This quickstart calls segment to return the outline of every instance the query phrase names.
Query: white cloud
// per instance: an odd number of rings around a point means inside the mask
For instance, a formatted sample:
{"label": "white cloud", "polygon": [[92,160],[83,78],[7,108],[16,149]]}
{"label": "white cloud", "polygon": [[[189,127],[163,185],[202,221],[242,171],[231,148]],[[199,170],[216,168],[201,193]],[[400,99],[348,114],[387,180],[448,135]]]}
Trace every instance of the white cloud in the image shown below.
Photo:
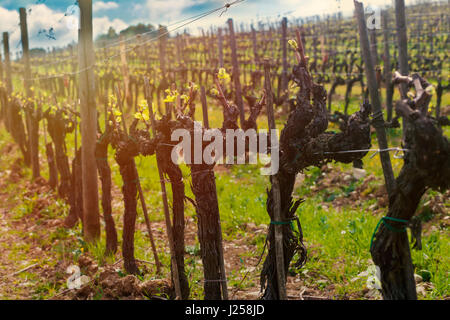
{"label": "white cloud", "polygon": [[[31,11],[27,10],[27,22],[30,48],[35,48],[40,47],[45,49],[64,45],[77,39],[77,30],[70,29],[67,23],[68,21],[63,12],[55,11],[49,8],[44,4],[40,4],[31,6]],[[0,30],[5,30],[10,32],[10,49],[12,54],[22,50],[20,43],[20,28],[16,27],[19,22],[19,18],[18,11],[14,10],[7,10],[0,7]],[[51,35],[48,31],[53,27],[53,32]],[[56,39],[49,39],[53,37]]]}
{"label": "white cloud", "polygon": [[[70,23],[74,16],[64,16],[65,12],[56,11],[51,9],[44,4],[40,4],[31,6],[31,12],[27,12],[27,19],[30,48],[44,48],[61,47],[73,42],[77,42],[78,38],[78,31],[76,27],[72,27]],[[10,50],[13,55],[18,51],[22,50],[20,43],[19,15],[17,10],[10,10],[0,7],[0,30],[10,32]],[[129,25],[120,19],[115,19],[111,20],[105,16],[99,17],[93,19],[93,33],[94,39],[100,34],[106,32],[111,25],[118,33]],[[50,28],[53,28],[55,39],[50,39],[47,35]],[[39,34],[40,30],[45,30],[48,32]]]}
{"label": "white cloud", "polygon": [[[19,16],[18,11],[11,11],[0,7],[0,29],[2,32],[8,32],[10,36],[10,50],[13,51],[13,43],[17,43],[17,34],[20,38],[20,31],[18,26],[19,20]],[[1,50],[3,58],[4,56],[3,49],[3,45],[1,45]],[[2,39],[1,37],[0,42],[2,41],[3,37]]]}
{"label": "white cloud", "polygon": [[115,2],[111,1],[107,2],[105,2],[99,1],[101,2],[97,2],[93,3],[93,12],[95,13],[99,11],[111,10],[112,9],[116,9],[120,6]]}
{"label": "white cloud", "polygon": [[163,23],[163,21],[167,21],[168,18],[179,17],[184,9],[193,3],[193,0],[147,0],[147,7],[149,11],[150,21],[155,21],[159,23]]}
{"label": "white cloud", "polygon": [[[169,24],[180,20],[181,19],[190,17],[183,13],[187,9],[194,6],[198,6],[208,4],[215,4],[215,6],[219,7],[225,4],[225,1],[217,0],[147,0],[146,4],[149,14],[150,21],[154,21],[156,23],[165,24]],[[191,14],[190,16],[197,15],[195,14]],[[201,11],[196,14],[202,13]]]}
{"label": "white cloud", "polygon": [[[354,10],[354,0],[322,0],[318,1],[302,0],[278,0],[278,6],[287,12],[289,7],[293,10],[292,14],[295,16],[300,16],[304,17],[316,15],[332,14],[341,11],[346,15],[351,15]],[[384,8],[389,6],[394,7],[394,0],[359,0],[366,8],[367,6]],[[405,5],[411,5],[417,3],[417,0],[405,0]]]}
{"label": "white cloud", "polygon": [[2,7],[0,7],[0,18],[1,16],[0,23],[0,30],[9,30],[14,29],[17,25],[18,27],[19,19],[19,15],[18,11],[11,11],[6,9]]}
{"label": "white cloud", "polygon": [[116,19],[110,20],[108,17],[104,16],[104,17],[93,18],[93,28],[94,40],[98,35],[106,33],[108,31],[109,27],[113,27],[117,33],[124,29],[128,27],[128,24],[124,22],[124,21],[120,19]]}

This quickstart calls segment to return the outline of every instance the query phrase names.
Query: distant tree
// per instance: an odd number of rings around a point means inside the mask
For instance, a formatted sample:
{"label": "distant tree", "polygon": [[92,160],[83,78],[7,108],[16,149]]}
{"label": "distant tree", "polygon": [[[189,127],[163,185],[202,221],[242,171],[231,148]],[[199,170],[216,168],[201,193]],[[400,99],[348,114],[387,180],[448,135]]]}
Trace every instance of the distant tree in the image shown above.
{"label": "distant tree", "polygon": [[113,27],[110,27],[106,33],[98,36],[96,39],[97,42],[105,42],[117,39],[120,33],[120,35],[125,37],[126,38],[134,36],[140,34],[151,32],[156,30],[154,26],[150,24],[146,25],[142,23],[133,26],[129,26],[129,27],[123,30],[118,34]]}
{"label": "distant tree", "polygon": [[37,57],[42,56],[46,54],[46,50],[42,48],[33,48],[32,50],[31,48],[29,52],[30,56],[31,57]]}
{"label": "distant tree", "polygon": [[128,37],[153,31],[155,30],[155,27],[154,26],[150,24],[147,25],[140,23],[135,26],[130,26],[120,32],[120,35],[123,35],[124,37]]}
{"label": "distant tree", "polygon": [[109,27],[109,28],[106,34],[99,35],[96,40],[97,41],[109,41],[114,40],[118,38],[118,34],[117,33],[113,27]]}
{"label": "distant tree", "polygon": [[167,26],[161,25],[159,25],[159,36],[165,39],[169,38],[169,32]]}

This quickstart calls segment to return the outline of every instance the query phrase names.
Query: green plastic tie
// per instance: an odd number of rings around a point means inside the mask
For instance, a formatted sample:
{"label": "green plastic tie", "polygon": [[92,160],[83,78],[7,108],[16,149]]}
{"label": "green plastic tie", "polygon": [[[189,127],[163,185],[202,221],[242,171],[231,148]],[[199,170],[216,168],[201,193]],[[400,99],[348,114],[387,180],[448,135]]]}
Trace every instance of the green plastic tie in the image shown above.
{"label": "green plastic tie", "polygon": [[293,221],[294,220],[290,220],[288,221],[271,221],[270,223],[273,225],[290,225],[291,229],[294,230]]}
{"label": "green plastic tie", "polygon": [[381,218],[376,227],[372,235],[370,245],[370,251],[372,248],[373,242],[376,234],[382,222],[386,227],[387,229],[393,232],[399,233],[404,232],[406,232],[406,227],[404,227],[400,229],[396,228],[388,223],[386,220],[403,223],[407,224],[409,222],[407,220],[391,217],[386,216]]}
{"label": "green plastic tie", "polygon": [[128,138],[135,143],[139,143],[137,141],[133,136],[129,135]]}
{"label": "green plastic tie", "polygon": [[103,133],[97,142],[98,144],[102,143],[102,142],[106,135],[104,134]]}
{"label": "green plastic tie", "polygon": [[125,181],[124,184],[124,186],[130,184],[137,184],[138,183],[138,179],[136,179],[129,181]]}

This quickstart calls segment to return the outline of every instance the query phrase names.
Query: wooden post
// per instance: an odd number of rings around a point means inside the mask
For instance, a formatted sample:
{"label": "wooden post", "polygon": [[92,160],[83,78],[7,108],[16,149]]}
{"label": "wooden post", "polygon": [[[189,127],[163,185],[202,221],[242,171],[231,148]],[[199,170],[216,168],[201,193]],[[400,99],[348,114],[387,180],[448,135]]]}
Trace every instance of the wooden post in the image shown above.
{"label": "wooden post", "polygon": [[166,30],[160,24],[159,29],[159,52],[160,66],[163,79],[166,75],[166,39],[167,35],[164,35],[164,30]]}
{"label": "wooden post", "polygon": [[219,216],[218,223],[218,239],[219,261],[220,267],[221,279],[222,296],[223,300],[229,300],[228,291],[227,278],[226,273],[224,257],[223,241],[221,223],[220,218]]}
{"label": "wooden post", "polygon": [[23,53],[24,67],[24,76],[25,82],[24,80],[26,94],[29,99],[32,96],[31,91],[30,78],[31,80],[31,68],[29,58],[29,45],[28,38],[27,21],[26,17],[27,17],[25,8],[19,8],[20,21],[21,39],[22,49]]}
{"label": "wooden post", "polygon": [[[284,263],[283,240],[282,225],[274,225],[275,237],[275,242],[276,264],[279,295],[280,300],[287,300],[286,289],[286,283],[285,285],[286,278],[284,269],[285,264]],[[270,63],[268,59],[265,59],[264,63],[265,79],[265,85],[267,104],[267,112],[269,131],[270,136],[270,130],[276,129],[273,108],[273,95],[270,77]],[[281,200],[279,180],[277,174],[271,176],[272,187],[274,206],[274,218],[277,222],[281,221]]]}
{"label": "wooden post", "polygon": [[[1,105],[1,112],[0,119],[4,121],[3,122],[5,126],[5,128],[9,131],[8,123],[8,119],[7,112],[8,107],[5,100],[5,104],[3,105]],[[1,53],[0,54],[0,85],[3,85],[4,81],[4,72],[3,61]]]}
{"label": "wooden post", "polygon": [[418,55],[420,58],[422,54],[421,49],[421,38],[422,24],[422,20],[420,16],[419,19],[417,26],[417,37],[416,41],[417,47]]}
{"label": "wooden post", "polygon": [[[395,5],[396,27],[397,31],[398,51],[398,64],[401,75],[406,76],[409,74],[408,60],[407,43],[407,35],[405,9],[405,5],[404,0],[395,0]],[[403,99],[407,97],[408,89],[406,83],[401,83],[399,87],[402,98]],[[408,125],[405,117],[402,117],[402,136],[404,141],[406,129]],[[431,42],[431,52],[433,51],[432,44],[434,42]]]}
{"label": "wooden post", "polygon": [[[377,137],[380,149],[388,149],[388,144],[385,129],[384,121],[381,108],[381,103],[377,86],[377,82],[372,57],[371,59],[370,48],[367,29],[364,14],[364,9],[363,4],[355,0],[354,1],[359,30],[361,52],[363,56],[365,70],[369,91],[373,114],[374,119],[373,124],[377,133]],[[387,192],[390,197],[395,187],[395,180],[390,159],[390,156],[388,152],[380,152],[380,156]]]}
{"label": "wooden post", "polygon": [[[35,120],[34,110],[35,108],[33,104],[33,110],[27,110],[25,118],[28,134],[28,141],[32,170],[32,179],[34,180],[40,177],[39,154],[39,121]],[[24,67],[24,84],[27,98],[32,98],[31,83],[31,70],[29,52],[29,43],[27,25],[27,16],[25,8],[20,8],[19,11],[20,18],[21,40],[23,53]]]}
{"label": "wooden post", "polygon": [[[69,85],[67,89],[68,89],[68,96],[71,97],[73,98],[71,99],[75,99],[75,86],[76,80],[75,82],[76,77],[72,75],[72,76],[69,77]],[[71,66],[71,72],[74,73],[76,72],[76,64],[74,58],[74,50],[73,45],[69,45],[69,49]]]}
{"label": "wooden post", "polygon": [[181,37],[179,33],[177,33],[177,35],[174,41],[175,41],[176,55],[178,64],[181,66],[183,65],[183,59],[181,47]]}
{"label": "wooden post", "polygon": [[[217,222],[218,224],[218,234],[217,232],[218,240],[219,262],[220,266],[221,280],[222,296],[223,300],[228,300],[229,298],[228,294],[227,279],[225,266],[224,261],[224,252],[223,247],[222,230],[221,226],[220,215]],[[201,99],[203,114],[204,128],[209,129],[208,109],[207,108],[206,91],[203,85],[201,88]]]}
{"label": "wooden post", "polygon": [[[150,53],[149,50],[150,46],[147,42],[144,46],[145,65],[147,72],[151,67]],[[146,42],[148,39],[145,39]],[[145,41],[144,40],[144,39],[141,40]]]}
{"label": "wooden post", "polygon": [[[83,47],[81,43],[80,44],[81,34],[81,29],[78,29],[78,39],[79,41],[77,45],[77,55],[78,61],[77,65],[79,70],[81,69],[80,62],[83,56]],[[78,73],[76,76],[76,84],[75,89],[76,87],[76,93],[75,97],[78,97],[79,100],[81,96],[80,89],[81,86],[80,81],[82,75]],[[108,86],[106,86],[106,97],[108,97]],[[80,108],[80,120],[81,118],[81,106]],[[81,125],[80,127],[80,133],[81,131]],[[105,124],[106,122],[108,120],[105,120]],[[106,129],[106,124],[105,127]]]}
{"label": "wooden post", "polygon": [[[396,26],[397,30],[398,52],[398,59],[400,72],[402,76],[407,76],[409,72],[408,64],[407,41],[407,36],[405,10],[405,5],[404,0],[395,0],[395,4]],[[406,84],[401,84],[400,89],[401,87],[402,96],[406,98],[407,88]]]}
{"label": "wooden post", "polygon": [[373,64],[374,66],[378,65],[379,58],[378,60],[377,36],[376,29],[374,28],[369,31],[370,50]]}
{"label": "wooden post", "polygon": [[240,114],[240,126],[242,127],[245,121],[244,106],[242,95],[242,91],[241,87],[240,78],[239,66],[238,62],[236,42],[235,34],[233,24],[233,20],[228,18],[228,23],[230,35],[230,42],[232,58],[233,74],[234,85],[236,100],[236,104],[238,107]]}
{"label": "wooden post", "polygon": [[201,88],[201,101],[202,105],[203,117],[204,127],[207,129],[209,129],[209,122],[207,104],[205,87],[203,85]]}
{"label": "wooden post", "polygon": [[219,67],[222,68],[223,68],[224,64],[223,49],[223,43],[222,32],[222,28],[219,28],[218,31],[218,42],[219,60]]}
{"label": "wooden post", "polygon": [[97,136],[97,114],[95,98],[95,89],[94,74],[93,70],[95,57],[93,47],[92,10],[92,0],[79,0],[80,14],[80,22],[79,43],[81,55],[79,57],[79,83],[80,105],[81,121],[80,125],[81,129],[82,153],[82,180],[84,225],[83,227],[85,240],[91,242],[100,238],[100,222],[98,202],[97,168],[96,164],[95,151]]}
{"label": "wooden post", "polygon": [[205,62],[206,65],[207,61],[210,61],[208,46],[207,41],[207,36],[202,28],[202,36],[201,38],[204,49],[203,51]]}
{"label": "wooden post", "polygon": [[[180,280],[178,272],[178,267],[177,262],[175,256],[175,252],[173,232],[170,216],[165,184],[165,180],[163,172],[157,160],[158,173],[159,173],[162,195],[164,211],[167,232],[171,257],[172,270],[173,274],[175,290],[177,298],[180,299],[182,298],[181,287]],[[145,86],[144,90],[148,105],[150,113],[150,117],[153,134],[154,138],[157,136],[156,127],[151,99],[149,95],[149,81],[146,76],[144,79]]]}
{"label": "wooden post", "polygon": [[316,26],[313,26],[312,34],[313,36],[313,57],[315,68],[317,71],[318,61],[318,48],[319,50],[318,43],[319,42],[318,40],[319,36],[317,32],[316,31]]}
{"label": "wooden post", "polygon": [[[211,28],[210,35],[208,39],[209,46],[208,44],[209,52],[210,56],[213,62],[216,58],[216,45],[213,32],[212,27]],[[208,75],[207,78],[208,80]]]}
{"label": "wooden post", "polygon": [[288,18],[284,17],[281,24],[282,28],[282,36],[281,40],[282,54],[282,68],[283,66],[281,81],[281,91],[280,96],[284,95],[286,90],[288,89],[288,72],[287,51],[287,19]]}
{"label": "wooden post", "polygon": [[10,57],[9,40],[9,36],[8,32],[4,32],[3,35],[3,45],[5,58],[4,56],[5,63],[4,61],[5,69],[5,74],[6,90],[7,88],[8,95],[11,95],[13,90],[12,80],[11,67]]}
{"label": "wooden post", "polygon": [[120,52],[121,66],[124,83],[124,95],[125,100],[127,103],[128,107],[128,111],[131,109],[132,105],[132,101],[130,93],[130,79],[127,60],[126,55],[125,44],[123,40],[123,35],[120,35],[119,39],[120,43],[119,48],[120,46]]}
{"label": "wooden post", "polygon": [[4,72],[3,61],[1,53],[0,54],[0,82],[3,82],[4,80]]}
{"label": "wooden post", "polygon": [[382,19],[384,42],[384,73],[386,89],[386,101],[387,117],[387,121],[392,121],[393,103],[392,105],[393,97],[393,92],[392,77],[390,55],[389,37],[388,22],[388,11],[383,11]]}
{"label": "wooden post", "polygon": [[254,25],[251,25],[252,39],[252,43],[254,59],[255,68],[257,69],[257,65],[259,61],[258,51],[257,42],[257,36],[256,31],[253,26]]}

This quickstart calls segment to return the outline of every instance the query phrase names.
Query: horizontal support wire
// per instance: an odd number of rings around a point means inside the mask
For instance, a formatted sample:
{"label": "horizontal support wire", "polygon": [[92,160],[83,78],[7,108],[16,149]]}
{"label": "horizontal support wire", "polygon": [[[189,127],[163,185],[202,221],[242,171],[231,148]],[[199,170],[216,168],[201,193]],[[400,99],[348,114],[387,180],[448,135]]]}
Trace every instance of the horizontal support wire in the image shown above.
{"label": "horizontal support wire", "polygon": [[340,154],[353,153],[372,152],[376,152],[369,158],[373,158],[376,154],[383,152],[388,152],[395,151],[396,153],[393,157],[399,159],[404,158],[396,155],[400,152],[407,152],[411,150],[397,147],[391,147],[393,148],[379,149],[367,149],[347,150],[331,152],[315,153],[316,155],[321,154]]}

